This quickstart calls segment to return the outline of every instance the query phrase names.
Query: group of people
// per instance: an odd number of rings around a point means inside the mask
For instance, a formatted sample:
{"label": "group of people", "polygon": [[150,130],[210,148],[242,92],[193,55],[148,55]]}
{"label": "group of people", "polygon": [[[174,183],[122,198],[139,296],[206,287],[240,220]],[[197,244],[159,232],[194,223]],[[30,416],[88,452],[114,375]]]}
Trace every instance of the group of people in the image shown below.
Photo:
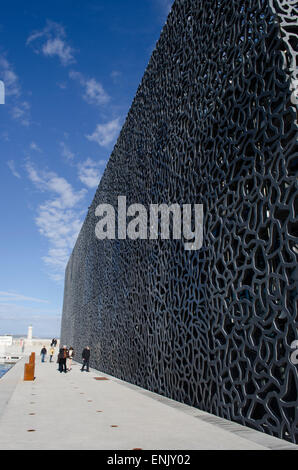
{"label": "group of people", "polygon": [[[75,354],[74,349],[72,346],[68,348],[65,344],[59,351],[57,359],[59,373],[65,372],[65,373],[71,370],[72,361]],[[82,363],[81,371],[84,371],[85,367],[87,372],[89,372],[90,350],[89,346],[86,346],[82,352],[82,358],[83,362]],[[41,358],[41,362],[45,362],[45,357],[47,353],[46,347],[44,345],[40,352]],[[49,362],[52,362],[52,360],[55,350],[53,346],[53,340],[51,346],[49,353],[50,353],[50,358]],[[57,339],[56,342],[57,345]]]}
{"label": "group of people", "polygon": [[[55,352],[55,348],[57,345],[57,339],[55,338],[53,338],[50,345],[49,356],[49,362],[52,362],[53,356]],[[41,361],[44,362],[45,362],[45,357],[47,354],[47,350],[45,346],[46,345],[44,345],[40,353],[41,357]]]}
{"label": "group of people", "polygon": [[74,357],[74,351],[73,347],[70,347],[69,350],[65,344],[62,348],[60,348],[58,356],[57,361],[59,365],[58,369],[60,373],[70,371],[71,369],[72,361]]}
{"label": "group of people", "polygon": [[[45,346],[44,345],[40,352],[41,358],[41,362],[45,362],[45,358],[47,354],[47,350]],[[49,362],[52,362],[53,356],[55,352],[54,346],[53,348],[51,345],[49,352]]]}

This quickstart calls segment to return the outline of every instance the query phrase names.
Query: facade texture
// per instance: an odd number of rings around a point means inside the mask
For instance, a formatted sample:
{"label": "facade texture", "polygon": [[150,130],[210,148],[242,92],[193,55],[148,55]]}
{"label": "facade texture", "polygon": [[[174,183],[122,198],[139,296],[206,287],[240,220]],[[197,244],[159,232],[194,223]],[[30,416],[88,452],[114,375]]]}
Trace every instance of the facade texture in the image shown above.
{"label": "facade texture", "polygon": [[[92,366],[111,375],[225,418],[293,442],[297,442],[297,366],[291,360],[292,346],[297,337],[297,231],[295,205],[297,168],[295,86],[296,49],[295,26],[297,19],[293,1],[270,0],[176,0],[149,63],[87,215],[66,270],[61,342],[76,348],[78,358],[83,347],[90,345]],[[127,204],[140,203],[147,207],[152,203],[204,204],[204,240],[199,251],[186,251],[181,240],[98,240],[95,235],[96,218],[95,210],[99,203],[108,203],[117,208],[118,195],[127,196]]]}

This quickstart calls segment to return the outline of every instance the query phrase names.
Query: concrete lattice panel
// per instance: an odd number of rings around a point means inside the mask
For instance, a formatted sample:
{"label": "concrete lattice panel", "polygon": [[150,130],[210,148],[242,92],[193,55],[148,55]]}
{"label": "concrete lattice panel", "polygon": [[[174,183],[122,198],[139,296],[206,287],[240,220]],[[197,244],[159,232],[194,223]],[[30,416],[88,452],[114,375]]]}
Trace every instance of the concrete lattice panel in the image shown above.
{"label": "concrete lattice panel", "polygon": [[[152,56],[102,178],[66,269],[61,341],[75,348],[78,356],[85,345],[91,345],[91,366],[111,375],[217,415],[297,443],[297,367],[290,359],[292,342],[297,339],[297,229],[295,208],[297,165],[295,88],[296,84],[297,18],[293,1],[271,0],[176,0]],[[136,202],[148,207],[150,203],[204,204],[204,239],[199,251],[186,251],[181,240],[98,240],[95,236],[95,209],[99,203],[108,203],[117,208],[117,195],[126,195],[128,205]]]}

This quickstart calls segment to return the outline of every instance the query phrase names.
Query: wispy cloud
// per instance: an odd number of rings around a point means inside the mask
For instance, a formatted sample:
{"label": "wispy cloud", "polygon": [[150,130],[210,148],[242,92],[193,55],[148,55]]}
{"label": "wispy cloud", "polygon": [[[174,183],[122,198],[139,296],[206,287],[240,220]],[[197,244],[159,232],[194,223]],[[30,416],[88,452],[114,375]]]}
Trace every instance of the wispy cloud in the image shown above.
{"label": "wispy cloud", "polygon": [[101,106],[107,104],[110,100],[109,96],[104,89],[101,83],[93,78],[87,78],[81,73],[77,71],[71,70],[69,73],[70,78],[78,82],[82,86],[84,91],[83,95],[83,99],[90,104],[95,104],[93,105]]}
{"label": "wispy cloud", "polygon": [[54,280],[61,281],[64,277],[64,271],[70,254],[73,248],[82,224],[82,219],[75,210],[67,209],[61,209],[54,207],[50,200],[45,202],[38,207],[38,215],[35,221],[40,233],[48,239],[49,245],[48,253],[42,258],[45,263],[50,269],[49,276]]}
{"label": "wispy cloud", "polygon": [[105,159],[97,162],[89,158],[82,163],[78,164],[78,176],[81,182],[91,189],[96,188],[98,185],[103,172],[103,168],[106,163]]}
{"label": "wispy cloud", "polygon": [[67,83],[65,82],[57,82],[57,86],[61,89],[63,90],[67,88]]}
{"label": "wispy cloud", "polygon": [[14,71],[11,64],[8,61],[5,57],[0,55],[0,70],[1,78],[3,81],[5,85],[5,92],[6,96],[20,96],[21,92],[20,88],[19,79],[17,75]]}
{"label": "wispy cloud", "polygon": [[56,309],[48,309],[43,308],[39,305],[33,306],[27,303],[25,306],[22,302],[15,303],[11,302],[0,302],[0,334],[16,334],[27,335],[28,325],[33,325],[33,335],[39,337],[54,337],[59,335],[61,320],[61,316]]}
{"label": "wispy cloud", "polygon": [[40,147],[35,143],[37,142],[32,141],[30,144],[30,149],[40,153],[42,153],[42,151]]}
{"label": "wispy cloud", "polygon": [[48,301],[32,297],[29,297],[22,294],[19,294],[15,292],[10,292],[0,291],[0,302],[14,301],[25,301],[43,303],[48,303]]}
{"label": "wispy cloud", "polygon": [[12,107],[11,113],[14,119],[19,120],[25,126],[29,126],[30,122],[30,121],[28,117],[30,109],[30,104],[26,101],[20,101]]}
{"label": "wispy cloud", "polygon": [[63,66],[68,66],[76,62],[74,55],[74,49],[67,44],[66,38],[66,34],[64,28],[61,24],[48,20],[44,29],[40,31],[35,31],[27,38],[26,45],[32,46],[35,53],[38,54],[42,54],[47,57],[58,57],[60,61]]}
{"label": "wispy cloud", "polygon": [[28,160],[26,167],[29,178],[36,188],[48,196],[45,202],[38,206],[35,221],[39,231],[49,241],[49,247],[47,255],[43,257],[43,260],[50,269],[50,277],[55,280],[61,281],[64,276],[64,270],[71,251],[74,245],[82,224],[83,213],[78,206],[83,199],[87,191],[86,188],[76,192],[71,185],[65,179],[52,172],[42,171],[37,171]]}
{"label": "wispy cloud", "polygon": [[73,160],[75,156],[75,154],[71,151],[66,143],[62,141],[61,143],[60,141],[61,152],[62,156],[68,160]]}
{"label": "wispy cloud", "polygon": [[22,125],[27,126],[30,124],[30,105],[27,101],[23,99],[21,87],[19,78],[12,66],[4,55],[0,53],[0,79],[4,82],[5,86],[5,91],[6,103],[8,106],[13,119],[18,120]]}
{"label": "wispy cloud", "polygon": [[0,135],[0,140],[5,141],[3,142],[8,142],[10,141],[9,134],[7,131],[3,131]]}
{"label": "wispy cloud", "polygon": [[119,71],[116,70],[112,71],[110,75],[114,83],[116,84],[118,83],[120,78],[122,75],[123,74]]}
{"label": "wispy cloud", "polygon": [[21,177],[21,176],[18,172],[15,167],[15,163],[14,160],[11,160],[7,161],[7,164],[9,168],[14,176],[20,179]]}
{"label": "wispy cloud", "polygon": [[85,190],[77,191],[79,192],[74,191],[70,183],[67,182],[65,178],[59,176],[53,172],[44,171],[38,172],[31,163],[27,160],[26,167],[29,178],[35,185],[39,189],[43,192],[48,192],[55,195],[51,202],[53,206],[60,209],[67,208],[71,208],[75,206],[84,196]]}
{"label": "wispy cloud", "polygon": [[120,121],[120,117],[110,121],[105,124],[98,124],[94,132],[90,135],[86,136],[89,141],[93,141],[98,143],[98,145],[105,147],[115,142],[115,141],[118,136],[121,126]]}

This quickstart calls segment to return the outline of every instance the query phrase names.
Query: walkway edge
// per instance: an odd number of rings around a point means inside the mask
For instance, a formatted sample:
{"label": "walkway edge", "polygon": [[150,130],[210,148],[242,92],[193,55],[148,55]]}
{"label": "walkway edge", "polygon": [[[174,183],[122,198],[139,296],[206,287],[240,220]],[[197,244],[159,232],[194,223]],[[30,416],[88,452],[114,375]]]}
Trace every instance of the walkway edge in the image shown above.
{"label": "walkway edge", "polygon": [[98,373],[124,386],[147,396],[148,397],[189,415],[225,430],[235,435],[246,439],[250,441],[268,448],[268,450],[298,450],[298,446],[294,444],[284,440],[256,430],[229,420],[217,416],[199,409],[158,394],[105,373],[94,369],[90,369],[93,373]]}
{"label": "walkway edge", "polygon": [[2,416],[13,395],[18,383],[23,379],[24,364],[28,357],[24,357],[14,364],[12,368],[5,373],[0,379],[0,417]]}

